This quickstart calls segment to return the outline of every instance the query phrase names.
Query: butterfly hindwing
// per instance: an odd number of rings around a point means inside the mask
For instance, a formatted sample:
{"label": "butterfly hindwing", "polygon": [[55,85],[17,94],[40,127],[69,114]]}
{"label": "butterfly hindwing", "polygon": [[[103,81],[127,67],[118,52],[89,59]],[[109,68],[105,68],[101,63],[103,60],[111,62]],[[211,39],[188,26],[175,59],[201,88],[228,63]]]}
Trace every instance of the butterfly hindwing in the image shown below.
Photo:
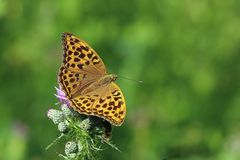
{"label": "butterfly hindwing", "polygon": [[118,126],[122,124],[124,120],[126,113],[126,106],[124,97],[120,89],[116,84],[112,82],[112,83],[107,86],[98,88],[94,91],[90,92],[83,96],[81,95],[73,99],[72,101],[74,105],[74,109],[82,113],[84,113],[90,115],[94,115],[105,119],[109,121],[113,124]]}
{"label": "butterfly hindwing", "polygon": [[[118,86],[113,82],[112,82],[109,87],[110,88],[109,91],[105,96],[106,97],[108,101],[108,105],[107,109],[108,111],[104,113],[104,116],[111,120],[116,125],[121,125],[124,121],[124,120],[126,113],[126,105],[124,97],[122,92]],[[102,107],[104,108],[103,104]]]}

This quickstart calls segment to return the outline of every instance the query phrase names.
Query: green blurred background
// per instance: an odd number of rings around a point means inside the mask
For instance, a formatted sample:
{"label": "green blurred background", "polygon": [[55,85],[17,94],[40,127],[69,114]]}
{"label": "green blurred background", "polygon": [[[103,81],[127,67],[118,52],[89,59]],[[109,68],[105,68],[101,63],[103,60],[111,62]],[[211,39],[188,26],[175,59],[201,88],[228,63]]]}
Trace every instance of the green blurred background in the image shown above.
{"label": "green blurred background", "polygon": [[46,0],[0,0],[0,121],[0,160],[40,160],[57,159],[57,152],[63,153],[63,145],[58,145],[45,152],[45,147],[58,136],[57,128],[46,116],[47,110],[53,106],[57,101],[54,95],[55,91],[54,86],[58,86],[56,76],[62,60],[62,49],[60,39],[61,33],[66,31],[76,34],[89,43],[101,56],[110,72],[126,77],[144,81],[143,85],[119,78],[117,82],[123,90],[127,103],[127,117],[123,126],[114,128],[112,141],[123,151],[120,153],[107,146],[102,153],[102,159],[127,160],[131,159],[144,160],[173,160],[177,159],[188,160],[199,160],[203,159],[212,160],[235,160],[240,159],[240,39],[240,0],[221,1],[217,0],[130,0],[104,0],[100,1],[74,0],[69,1],[65,0],[52,1]]}

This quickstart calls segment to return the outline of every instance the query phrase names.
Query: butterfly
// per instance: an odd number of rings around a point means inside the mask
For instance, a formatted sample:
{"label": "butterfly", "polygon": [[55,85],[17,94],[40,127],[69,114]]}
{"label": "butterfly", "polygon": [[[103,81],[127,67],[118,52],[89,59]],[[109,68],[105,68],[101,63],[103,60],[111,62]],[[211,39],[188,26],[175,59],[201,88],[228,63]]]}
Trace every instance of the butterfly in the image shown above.
{"label": "butterfly", "polygon": [[65,93],[67,98],[70,105],[73,109],[81,114],[97,116],[106,120],[112,124],[118,126],[120,126],[124,121],[126,113],[126,103],[123,94],[118,85],[113,82],[117,79],[117,75],[113,74],[108,74],[105,66],[102,60],[96,52],[85,42],[81,40],[76,36],[70,33],[64,32],[62,35],[62,44],[64,52],[63,55],[63,62],[60,68],[58,75],[58,81],[60,85],[60,89]]}

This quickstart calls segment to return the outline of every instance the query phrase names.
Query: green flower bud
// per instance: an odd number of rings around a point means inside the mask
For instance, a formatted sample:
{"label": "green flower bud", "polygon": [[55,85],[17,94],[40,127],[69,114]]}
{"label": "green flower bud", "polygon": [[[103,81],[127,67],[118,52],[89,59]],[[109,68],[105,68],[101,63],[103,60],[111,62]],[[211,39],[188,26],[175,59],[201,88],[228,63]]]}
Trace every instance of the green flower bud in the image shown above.
{"label": "green flower bud", "polygon": [[73,116],[73,112],[72,112],[71,108],[69,108],[66,104],[62,104],[64,105],[61,105],[61,109],[63,113],[66,117]]}
{"label": "green flower bud", "polygon": [[68,141],[65,146],[65,153],[68,157],[70,154],[77,153],[78,151],[78,144],[76,142],[72,141]]}
{"label": "green flower bud", "polygon": [[58,110],[54,109],[49,109],[47,114],[48,118],[50,118],[53,122],[55,124],[59,124],[59,123],[64,121],[64,116],[62,112]]}
{"label": "green flower bud", "polygon": [[63,133],[66,133],[68,131],[68,127],[66,123],[63,121],[64,122],[60,122],[58,125],[58,130]]}
{"label": "green flower bud", "polygon": [[89,130],[91,126],[91,123],[89,118],[88,118],[84,120],[79,124],[80,128],[82,128],[84,130]]}

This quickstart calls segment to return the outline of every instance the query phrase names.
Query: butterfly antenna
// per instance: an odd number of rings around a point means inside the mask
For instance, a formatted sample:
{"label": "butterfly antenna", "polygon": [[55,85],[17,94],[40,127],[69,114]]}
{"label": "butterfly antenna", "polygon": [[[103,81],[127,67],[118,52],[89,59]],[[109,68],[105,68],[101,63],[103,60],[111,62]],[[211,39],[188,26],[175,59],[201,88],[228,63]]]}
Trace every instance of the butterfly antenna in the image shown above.
{"label": "butterfly antenna", "polygon": [[138,80],[125,77],[121,76],[117,76],[120,78],[124,78],[123,79],[129,80],[140,83],[144,83],[143,82],[142,80]]}

